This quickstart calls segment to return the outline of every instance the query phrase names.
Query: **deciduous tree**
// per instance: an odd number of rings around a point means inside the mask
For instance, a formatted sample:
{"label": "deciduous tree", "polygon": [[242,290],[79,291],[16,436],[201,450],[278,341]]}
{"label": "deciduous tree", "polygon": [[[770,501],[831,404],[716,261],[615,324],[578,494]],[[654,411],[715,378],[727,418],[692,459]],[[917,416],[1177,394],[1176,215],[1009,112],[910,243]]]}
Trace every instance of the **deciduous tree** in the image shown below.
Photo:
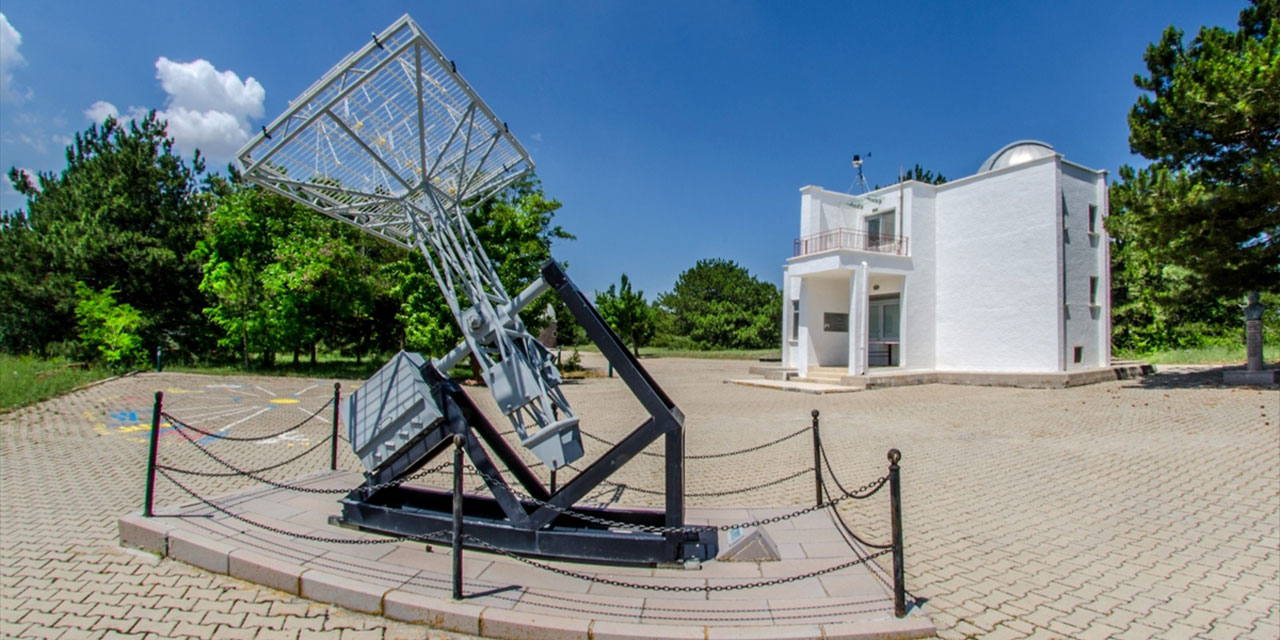
{"label": "deciduous tree", "polygon": [[638,357],[640,347],[648,344],[654,333],[654,325],[651,307],[644,297],[644,292],[633,290],[628,277],[624,272],[621,276],[619,286],[611,284],[605,292],[597,292],[595,296],[595,305],[600,314],[623,339],[630,342],[632,351]]}

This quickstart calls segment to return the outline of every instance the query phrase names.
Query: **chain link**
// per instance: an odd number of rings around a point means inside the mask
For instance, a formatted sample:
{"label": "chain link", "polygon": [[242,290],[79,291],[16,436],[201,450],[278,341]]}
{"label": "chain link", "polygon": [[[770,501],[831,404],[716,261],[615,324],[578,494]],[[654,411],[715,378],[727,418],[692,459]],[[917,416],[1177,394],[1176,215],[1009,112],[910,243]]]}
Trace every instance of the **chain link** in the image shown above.
{"label": "chain link", "polygon": [[[795,437],[812,430],[810,425],[799,430],[772,441],[739,450],[712,454],[684,455],[684,460],[695,460],[712,459],[736,456],[764,449],[787,441]],[[612,442],[588,432],[582,431],[583,436],[609,447],[615,446],[619,443]],[[664,458],[665,454],[641,451],[641,456]]]}
{"label": "chain link", "polygon": [[268,440],[293,431],[308,423],[334,401],[331,399],[300,422],[286,429],[269,435],[250,437],[236,437],[214,432],[210,432],[182,421],[168,413],[162,411],[161,416],[166,418],[178,429],[190,429],[206,436],[229,441],[248,442]]}
{"label": "chain link", "polygon": [[493,478],[468,465],[469,470],[489,482],[506,485],[508,490],[520,500],[530,502],[569,517],[611,528],[617,528],[652,533],[696,533],[706,531],[728,531],[733,529],[757,527],[784,521],[825,508],[834,506],[847,499],[861,499],[872,495],[889,480],[888,474],[867,483],[853,492],[847,493],[838,498],[833,499],[792,512],[748,522],[722,525],[699,525],[676,527],[637,524],[603,518],[581,513],[570,508],[562,507],[533,497],[523,493],[506,484],[503,480]]}
{"label": "chain link", "polygon": [[261,473],[283,467],[300,459],[328,442],[329,438],[324,439],[308,448],[299,454],[281,462],[262,468],[250,471],[240,470],[221,459],[207,450],[183,431],[178,430],[181,435],[203,453],[233,471],[228,472],[208,472],[189,470],[166,466],[168,470],[188,475],[204,477],[222,477],[245,476],[257,479],[254,474]]}
{"label": "chain link", "polygon": [[868,562],[874,558],[888,554],[887,550],[806,573],[756,582],[718,585],[691,586],[677,585],[654,585],[630,582],[591,575],[557,567],[535,560],[521,556],[464,533],[465,538],[485,549],[502,555],[527,565],[564,576],[607,585],[634,589],[671,592],[722,592],[778,585],[820,576]]}
{"label": "chain link", "polygon": [[361,545],[391,544],[405,541],[440,542],[435,537],[449,532],[449,530],[443,530],[427,534],[411,535],[396,535],[383,538],[366,539],[362,538],[333,538],[295,532],[256,521],[233,512],[209,500],[170,476],[165,469],[157,467],[158,472],[184,492],[205,505],[233,519],[269,532],[288,537],[323,543]]}
{"label": "chain link", "polygon": [[[557,567],[519,555],[464,532],[462,537],[478,547],[542,570],[587,581],[625,588],[669,592],[717,592],[739,590],[778,585],[820,576],[864,563],[891,552],[887,550],[806,573],[756,582],[719,585],[687,586],[681,585],[651,585],[630,582],[586,574]],[[323,543],[361,545],[391,544],[406,541],[443,543],[439,536],[450,534],[450,530],[441,530],[426,534],[399,534],[380,539],[333,538],[295,532],[259,522],[235,513],[205,498],[176,480],[163,469],[158,469],[159,473],[183,491],[201,503],[233,519],[269,532],[288,537]]]}
{"label": "chain link", "polygon": [[[326,489],[287,484],[261,477],[256,474],[284,466],[299,459],[329,441],[329,436],[300,454],[282,462],[256,471],[248,471],[240,469],[228,461],[224,460],[201,445],[188,434],[179,430],[184,439],[193,445],[203,454],[232,471],[228,473],[196,471],[158,464],[158,468],[177,473],[201,477],[223,477],[238,476],[247,477],[264,484],[279,488],[303,493],[320,494],[343,494],[353,492],[351,488]],[[451,461],[422,471],[406,477],[375,485],[358,487],[354,489],[366,494],[393,487],[438,471],[452,464]]]}

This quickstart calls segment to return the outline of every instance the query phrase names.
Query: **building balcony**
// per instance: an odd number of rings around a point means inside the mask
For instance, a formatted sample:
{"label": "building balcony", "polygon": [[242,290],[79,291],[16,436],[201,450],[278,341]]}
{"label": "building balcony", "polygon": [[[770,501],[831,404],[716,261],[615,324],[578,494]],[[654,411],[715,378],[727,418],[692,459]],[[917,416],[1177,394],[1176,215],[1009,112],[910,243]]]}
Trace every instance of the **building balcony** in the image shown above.
{"label": "building balcony", "polygon": [[908,237],[878,233],[873,233],[847,228],[839,228],[796,239],[794,243],[793,257],[797,257],[835,249],[839,249],[906,256],[908,255]]}

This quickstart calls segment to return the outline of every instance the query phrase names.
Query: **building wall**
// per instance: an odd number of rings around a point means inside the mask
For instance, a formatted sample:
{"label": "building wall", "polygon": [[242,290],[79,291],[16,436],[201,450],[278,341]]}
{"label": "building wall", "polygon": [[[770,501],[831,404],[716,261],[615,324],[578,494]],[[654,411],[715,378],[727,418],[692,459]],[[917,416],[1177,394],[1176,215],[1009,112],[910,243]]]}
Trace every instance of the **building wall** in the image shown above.
{"label": "building wall", "polygon": [[936,366],[937,332],[936,308],[937,302],[936,254],[935,241],[936,187],[919,183],[910,183],[904,193],[904,233],[908,238],[911,269],[904,277],[902,299],[903,309],[901,333],[902,339],[901,368],[909,370],[933,370]]}
{"label": "building wall", "polygon": [[[1107,239],[1103,229],[1105,214],[1105,176],[1067,163],[1062,163],[1060,179],[1062,219],[1064,314],[1065,325],[1063,347],[1063,361],[1067,370],[1103,367],[1109,364],[1109,336],[1108,309],[1109,289]],[[1097,207],[1095,233],[1089,233],[1089,205]],[[1097,278],[1097,296],[1091,301],[1090,278]],[[1082,348],[1082,362],[1075,362],[1075,347]]]}
{"label": "building wall", "polygon": [[[848,348],[850,332],[831,332],[824,330],[824,313],[839,313],[848,314],[850,310],[850,271],[843,271],[831,276],[813,276],[805,279],[806,289],[809,295],[807,309],[807,321],[809,340],[809,366],[846,366],[848,362]],[[849,325],[851,332],[855,324],[851,317]]]}
{"label": "building wall", "polygon": [[1059,234],[1057,210],[1056,157],[1048,157],[1006,169],[995,170],[937,188],[935,225],[936,321],[936,369],[941,370],[984,371],[1060,371],[1061,314]]}

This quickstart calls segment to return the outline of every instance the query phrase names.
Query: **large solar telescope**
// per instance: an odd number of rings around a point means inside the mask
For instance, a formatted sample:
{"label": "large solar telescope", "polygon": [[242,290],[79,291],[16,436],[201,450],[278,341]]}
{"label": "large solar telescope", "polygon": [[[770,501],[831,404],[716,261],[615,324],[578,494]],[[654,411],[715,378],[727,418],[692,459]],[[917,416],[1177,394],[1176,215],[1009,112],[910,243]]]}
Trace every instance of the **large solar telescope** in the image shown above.
{"label": "large solar telescope", "polygon": [[[237,154],[246,179],[394,244],[422,252],[464,338],[461,344],[437,360],[415,354],[400,352],[347,400],[344,416],[353,449],[366,468],[366,483],[343,500],[343,524],[398,535],[422,535],[449,526],[451,494],[400,483],[446,449],[456,434],[465,437],[466,453],[482,476],[492,497],[467,496],[463,518],[469,535],[504,548],[537,555],[648,564],[713,558],[717,547],[714,532],[653,533],[594,524],[565,512],[639,525],[683,527],[683,415],[635,359],[555,261],[544,263],[541,277],[514,296],[508,294],[466,216],[534,169],[524,148],[413,20],[406,15],[338,63]],[[557,489],[554,474],[584,455],[578,419],[560,389],[560,375],[548,350],[529,333],[517,313],[549,289],[560,297],[651,416],[628,436]],[[616,470],[660,437],[664,438],[666,506],[663,512],[591,508],[575,505]],[[552,473],[548,489],[447,373],[467,355],[474,355],[490,392],[521,442]],[[519,494],[507,483],[507,473],[521,486]]]}
{"label": "large solar telescope", "polygon": [[[469,353],[476,356],[488,387],[526,446],[553,470],[572,462],[583,454],[577,420],[558,387],[561,378],[547,350],[526,330],[517,312],[545,290],[540,282],[515,299],[507,294],[465,215],[533,169],[528,153],[417,25],[406,15],[358,52],[349,55],[311,87],[238,155],[246,178],[387,241],[421,250],[465,337],[462,344],[435,364],[444,373]],[[427,408],[427,415],[396,415],[383,424],[359,425],[363,412],[348,412],[353,447],[371,469],[386,461],[395,448],[384,446],[390,441],[406,442],[436,419]],[[377,381],[397,386],[395,373],[389,372]],[[355,405],[378,400],[357,396]],[[387,390],[375,387],[360,396]]]}

